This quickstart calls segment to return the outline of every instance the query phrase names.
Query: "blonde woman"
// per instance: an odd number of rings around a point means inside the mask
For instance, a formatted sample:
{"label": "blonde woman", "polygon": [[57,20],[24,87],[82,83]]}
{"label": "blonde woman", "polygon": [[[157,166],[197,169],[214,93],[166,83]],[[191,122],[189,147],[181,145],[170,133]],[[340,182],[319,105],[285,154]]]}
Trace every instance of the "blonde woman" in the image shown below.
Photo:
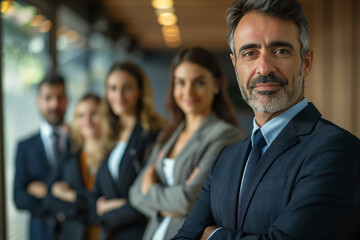
{"label": "blonde woman", "polygon": [[99,239],[101,226],[91,223],[89,214],[92,203],[89,192],[93,190],[96,175],[102,159],[103,147],[101,143],[101,125],[99,113],[100,103],[100,97],[90,93],[83,96],[78,102],[75,108],[72,124],[72,129],[70,137],[72,153],[66,160],[66,162],[59,170],[54,183],[51,188],[51,195],[46,198],[46,203],[58,213],[58,217],[62,221],[60,229],[60,239],[85,240]]}
{"label": "blonde woman", "polygon": [[105,100],[103,105],[104,127],[104,142],[108,149],[111,149],[107,159],[100,168],[94,190],[94,195],[96,199],[96,209],[97,219],[102,225],[104,230],[101,239],[130,239],[135,240],[141,238],[147,222],[145,217],[132,207],[128,199],[128,190],[145,163],[144,160],[147,150],[154,142],[160,129],[164,124],[164,120],[156,113],[149,81],[143,70],[136,64],[129,62],[121,62],[113,65],[107,75],[105,85]]}
{"label": "blonde woman", "polygon": [[241,138],[243,134],[237,123],[236,115],[226,95],[226,81],[219,63],[211,53],[201,48],[191,48],[178,52],[173,61],[171,71],[171,86],[167,103],[173,118],[172,124],[163,131],[157,145],[152,152],[147,166],[137,179],[130,192],[131,203],[140,211],[148,216],[150,220],[145,232],[143,239],[148,240],[166,240],[171,238],[181,226],[186,216],[190,210],[199,194],[207,173],[220,150],[225,146]]}

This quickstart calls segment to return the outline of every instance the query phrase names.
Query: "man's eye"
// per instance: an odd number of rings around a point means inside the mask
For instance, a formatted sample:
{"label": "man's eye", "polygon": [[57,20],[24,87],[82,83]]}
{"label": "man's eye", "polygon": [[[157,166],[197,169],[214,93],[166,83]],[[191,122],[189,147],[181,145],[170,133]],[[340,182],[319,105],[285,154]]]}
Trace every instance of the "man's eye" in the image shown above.
{"label": "man's eye", "polygon": [[284,55],[285,54],[289,54],[290,52],[286,49],[278,49],[274,51],[276,52],[274,53]]}
{"label": "man's eye", "polygon": [[243,53],[243,57],[251,57],[255,55],[256,53],[253,51],[247,51]]}

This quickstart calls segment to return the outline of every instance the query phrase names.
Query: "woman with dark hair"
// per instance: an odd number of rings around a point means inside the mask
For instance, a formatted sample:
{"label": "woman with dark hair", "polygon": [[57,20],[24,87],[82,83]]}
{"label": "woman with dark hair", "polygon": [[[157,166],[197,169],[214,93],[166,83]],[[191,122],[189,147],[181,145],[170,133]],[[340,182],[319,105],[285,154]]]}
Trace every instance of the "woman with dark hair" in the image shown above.
{"label": "woman with dark hair", "polygon": [[226,95],[226,81],[219,63],[211,53],[201,48],[190,48],[179,52],[174,58],[171,69],[171,85],[167,103],[173,119],[172,124],[164,129],[150,155],[148,164],[136,180],[130,191],[130,200],[134,207],[149,217],[150,221],[146,229],[143,239],[163,240],[169,239],[176,234],[199,194],[207,173],[220,150],[225,146],[241,138],[243,134],[239,127],[232,107]]}
{"label": "woman with dark hair", "polygon": [[129,62],[123,62],[114,64],[107,75],[105,85],[106,92],[103,106],[103,141],[109,152],[107,159],[102,165],[98,173],[93,194],[96,199],[96,215],[97,221],[101,223],[103,227],[102,239],[141,239],[144,230],[147,222],[145,217],[131,206],[128,200],[128,190],[145,163],[144,160],[148,147],[156,140],[157,134],[165,123],[162,117],[159,116],[155,110],[152,94],[149,81],[143,70],[136,64]]}
{"label": "woman with dark hair", "polygon": [[93,188],[97,172],[103,158],[103,146],[101,142],[101,126],[99,112],[100,104],[101,100],[99,96],[90,93],[83,96],[78,102],[75,107],[71,128],[72,130],[70,136],[72,154],[67,158],[65,163],[61,165],[57,173],[58,174],[53,180],[54,182],[51,187],[51,191],[46,198],[45,201],[48,206],[58,213],[59,220],[62,220],[60,230],[60,239],[87,240],[98,239],[100,235],[101,226],[93,224],[90,220],[89,209],[92,207],[90,193]]}

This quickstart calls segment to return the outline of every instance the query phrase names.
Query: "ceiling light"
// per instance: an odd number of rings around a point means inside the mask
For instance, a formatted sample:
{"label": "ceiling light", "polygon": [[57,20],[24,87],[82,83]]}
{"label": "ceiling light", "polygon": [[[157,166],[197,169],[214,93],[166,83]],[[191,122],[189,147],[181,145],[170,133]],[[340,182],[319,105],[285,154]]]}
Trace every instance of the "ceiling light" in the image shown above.
{"label": "ceiling light", "polygon": [[162,32],[164,36],[173,36],[178,35],[180,34],[179,27],[176,25],[171,25],[167,26],[163,26],[162,28]]}
{"label": "ceiling light", "polygon": [[165,41],[166,46],[172,48],[176,48],[180,46],[181,45],[181,41],[180,40],[176,42],[171,42]]}
{"label": "ceiling light", "polygon": [[158,15],[158,20],[159,24],[164,25],[173,25],[177,23],[177,18],[175,14],[170,12],[165,12]]}
{"label": "ceiling light", "polygon": [[158,9],[168,9],[172,7],[173,7],[174,3],[173,0],[152,0],[152,4],[153,8]]}

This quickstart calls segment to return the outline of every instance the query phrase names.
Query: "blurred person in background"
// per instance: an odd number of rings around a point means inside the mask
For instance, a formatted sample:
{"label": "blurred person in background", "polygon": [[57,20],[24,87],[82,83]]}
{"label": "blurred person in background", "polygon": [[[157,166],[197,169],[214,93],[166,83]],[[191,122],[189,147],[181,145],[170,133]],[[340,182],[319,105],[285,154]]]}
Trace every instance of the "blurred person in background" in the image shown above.
{"label": "blurred person in background", "polygon": [[67,162],[59,169],[53,181],[55,181],[51,187],[51,193],[46,198],[46,203],[50,208],[58,213],[58,218],[62,221],[60,231],[60,240],[70,239],[75,240],[97,240],[100,236],[101,226],[91,222],[89,212],[92,205],[89,192],[93,190],[96,175],[99,167],[104,156],[104,151],[101,139],[101,133],[100,108],[101,100],[99,96],[89,93],[83,96],[78,102],[75,107],[71,127],[70,139],[72,152],[66,160]]}
{"label": "blurred person in background", "polygon": [[130,191],[130,200],[134,207],[149,217],[150,221],[146,229],[143,239],[148,240],[163,240],[168,239],[174,235],[180,227],[199,194],[207,173],[213,161],[224,146],[234,142],[242,137],[243,133],[238,124],[233,108],[228,99],[226,92],[226,79],[218,62],[214,55],[202,48],[189,48],[178,53],[172,62],[169,94],[167,103],[169,111],[173,117],[173,121],[160,135],[158,143],[151,153],[147,166],[139,176]]}
{"label": "blurred person in background", "polygon": [[97,200],[96,207],[97,221],[99,221],[103,227],[103,231],[101,239],[111,239],[115,240],[126,239],[136,240],[141,238],[147,222],[146,217],[131,206],[128,197],[128,192],[130,187],[145,163],[145,156],[149,147],[153,144],[161,128],[165,123],[164,119],[156,113],[150,83],[145,73],[138,65],[131,62],[120,62],[113,65],[109,71],[106,78],[105,85],[106,92],[103,106],[104,143],[109,151],[108,157],[99,170],[96,181],[93,194]]}
{"label": "blurred person in background", "polygon": [[68,127],[64,121],[64,117],[67,105],[67,98],[64,79],[60,76],[54,73],[50,73],[38,84],[38,94],[36,100],[37,106],[43,118],[39,132],[18,144],[15,165],[14,194],[14,200],[16,208],[30,211],[29,240],[50,240],[55,239],[58,227],[58,223],[55,213],[49,210],[44,204],[43,200],[47,193],[51,177],[57,168],[62,165],[63,161],[62,156],[66,155],[69,150],[68,131]]}

